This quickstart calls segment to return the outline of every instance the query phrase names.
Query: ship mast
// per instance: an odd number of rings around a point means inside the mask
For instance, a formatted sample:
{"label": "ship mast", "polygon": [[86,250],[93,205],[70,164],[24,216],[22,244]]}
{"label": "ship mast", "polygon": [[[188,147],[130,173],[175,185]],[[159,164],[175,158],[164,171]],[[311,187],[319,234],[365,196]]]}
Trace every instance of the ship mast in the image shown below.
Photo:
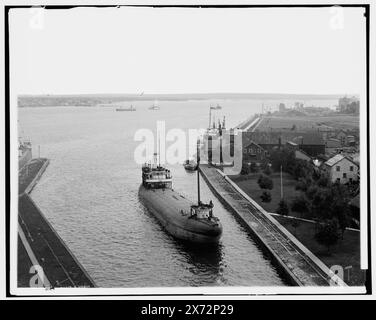
{"label": "ship mast", "polygon": [[211,107],[210,105],[209,112],[209,128],[208,126],[209,130],[211,126]]}
{"label": "ship mast", "polygon": [[159,154],[161,153],[160,146],[160,135],[158,138],[158,147],[159,151],[158,149],[159,153],[158,151],[159,155],[159,163],[158,167],[161,167],[161,163],[160,158],[161,155]]}
{"label": "ship mast", "polygon": [[198,199],[198,204],[199,206],[201,202],[200,199],[200,185],[199,168],[200,158],[199,153],[199,149],[200,141],[198,138],[197,143],[197,155],[196,153],[197,161],[197,183]]}

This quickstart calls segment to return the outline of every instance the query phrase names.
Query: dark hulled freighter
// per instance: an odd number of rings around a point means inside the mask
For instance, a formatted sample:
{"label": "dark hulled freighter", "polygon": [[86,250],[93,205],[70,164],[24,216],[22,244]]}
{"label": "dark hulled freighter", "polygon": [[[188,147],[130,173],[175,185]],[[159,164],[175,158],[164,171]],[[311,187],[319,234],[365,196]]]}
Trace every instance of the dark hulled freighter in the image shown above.
{"label": "dark hulled freighter", "polygon": [[[202,203],[200,199],[199,176],[199,170],[197,170],[198,188],[198,202],[194,203],[182,195],[172,189],[172,178],[170,170],[157,163],[155,154],[154,164],[144,164],[142,168],[142,184],[139,189],[139,196],[141,200],[147,208],[159,221],[165,229],[174,237],[183,240],[200,243],[215,243],[220,239],[222,232],[222,226],[218,218],[213,215],[213,205],[211,201],[207,204]],[[196,164],[199,165],[199,159]]]}

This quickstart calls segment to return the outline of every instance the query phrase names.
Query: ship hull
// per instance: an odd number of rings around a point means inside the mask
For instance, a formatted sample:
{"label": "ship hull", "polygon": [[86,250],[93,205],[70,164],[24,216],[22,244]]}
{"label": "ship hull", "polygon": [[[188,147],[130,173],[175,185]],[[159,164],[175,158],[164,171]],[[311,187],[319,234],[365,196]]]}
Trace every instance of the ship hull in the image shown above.
{"label": "ship hull", "polygon": [[189,171],[193,171],[197,170],[197,165],[188,164],[184,164],[184,166],[185,170]]}
{"label": "ship hull", "polygon": [[[218,221],[216,224],[208,223],[189,218],[189,212],[190,207],[193,203],[176,192],[170,189],[147,189],[140,185],[139,194],[140,200],[145,206],[158,220],[165,230],[174,237],[181,240],[196,243],[217,243],[221,237],[222,231],[222,226]],[[184,214],[180,213],[183,209]]]}

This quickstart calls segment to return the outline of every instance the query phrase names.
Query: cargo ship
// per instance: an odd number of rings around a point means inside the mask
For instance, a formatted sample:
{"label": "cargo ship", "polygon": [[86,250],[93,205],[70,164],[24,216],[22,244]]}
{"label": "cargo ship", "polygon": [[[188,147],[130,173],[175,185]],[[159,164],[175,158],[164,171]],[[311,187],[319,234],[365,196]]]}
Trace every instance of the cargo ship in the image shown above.
{"label": "cargo ship", "polygon": [[149,110],[159,110],[160,108],[157,102],[158,101],[154,101],[153,105],[149,107]]}
{"label": "cargo ship", "polygon": [[136,111],[136,109],[132,104],[129,108],[119,107],[121,108],[116,108],[116,111]]}
{"label": "cargo ship", "polygon": [[[222,234],[222,226],[218,217],[213,216],[213,204],[211,200],[208,204],[201,202],[200,197],[200,188],[199,171],[197,170],[198,201],[195,203],[172,189],[172,176],[170,170],[157,163],[157,154],[154,154],[154,164],[149,163],[142,165],[142,183],[139,189],[139,196],[141,201],[152,214],[156,217],[167,232],[177,239],[195,243],[217,243]],[[199,160],[197,164],[199,167]]]}
{"label": "cargo ship", "polygon": [[210,106],[210,109],[213,110],[221,110],[222,108],[218,103],[217,106]]}

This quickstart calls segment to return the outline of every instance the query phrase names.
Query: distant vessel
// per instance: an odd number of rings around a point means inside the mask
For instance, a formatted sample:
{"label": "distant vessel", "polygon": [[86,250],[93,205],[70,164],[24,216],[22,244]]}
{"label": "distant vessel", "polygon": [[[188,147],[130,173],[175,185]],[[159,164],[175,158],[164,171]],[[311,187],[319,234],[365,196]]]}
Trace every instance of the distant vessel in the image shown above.
{"label": "distant vessel", "polygon": [[197,170],[197,163],[193,160],[186,160],[184,164],[183,165],[185,169],[189,171],[193,171]]}
{"label": "distant vessel", "polygon": [[19,170],[21,170],[32,158],[32,148],[31,141],[20,138],[19,137],[18,154],[18,160]]}
{"label": "distant vessel", "polygon": [[121,108],[116,108],[116,111],[136,111],[136,109],[132,104],[129,108],[119,107]]}
{"label": "distant vessel", "polygon": [[157,101],[154,101],[153,105],[149,107],[149,110],[159,110],[160,108],[157,103]]}
{"label": "distant vessel", "polygon": [[221,110],[222,108],[218,103],[217,106],[210,106],[210,109],[213,110]]}
{"label": "distant vessel", "polygon": [[206,135],[210,136],[214,136],[221,135],[222,131],[226,130],[225,119],[225,117],[223,117],[223,121],[222,124],[218,118],[218,123],[216,126],[215,113],[214,113],[213,117],[213,123],[212,120],[212,110],[216,110],[216,107],[214,107],[210,106],[209,111],[209,123],[208,127],[206,131]]}
{"label": "distant vessel", "polygon": [[[144,164],[142,167],[142,184],[139,189],[139,196],[141,201],[147,208],[159,221],[168,233],[178,239],[196,243],[216,243],[220,239],[222,232],[222,226],[218,218],[213,215],[213,203],[205,204],[201,202],[200,196],[199,172],[197,169],[198,197],[198,203],[194,203],[172,189],[172,177],[170,171],[156,162],[157,154],[154,154],[154,164]],[[197,163],[199,166],[199,159]]]}

